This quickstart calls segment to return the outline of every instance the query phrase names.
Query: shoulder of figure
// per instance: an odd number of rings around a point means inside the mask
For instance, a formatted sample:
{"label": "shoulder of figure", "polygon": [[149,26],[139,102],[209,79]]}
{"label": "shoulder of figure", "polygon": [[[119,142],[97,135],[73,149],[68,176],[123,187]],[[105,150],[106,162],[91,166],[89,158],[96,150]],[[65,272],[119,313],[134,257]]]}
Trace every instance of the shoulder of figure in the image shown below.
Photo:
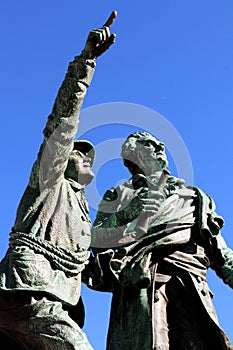
{"label": "shoulder of figure", "polygon": [[187,189],[189,189],[193,190],[196,194],[197,196],[210,200],[208,201],[213,201],[213,200],[208,194],[198,187],[194,186],[187,186]]}

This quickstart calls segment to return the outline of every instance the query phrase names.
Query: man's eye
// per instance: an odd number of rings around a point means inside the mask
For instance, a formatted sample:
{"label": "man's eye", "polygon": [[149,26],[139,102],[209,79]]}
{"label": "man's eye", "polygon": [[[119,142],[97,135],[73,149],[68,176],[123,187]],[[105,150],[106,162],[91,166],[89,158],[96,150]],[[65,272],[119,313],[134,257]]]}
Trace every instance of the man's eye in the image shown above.
{"label": "man's eye", "polygon": [[157,145],[149,141],[146,141],[144,144],[145,147],[149,147],[152,148],[152,146],[155,150],[159,147]]}
{"label": "man's eye", "polygon": [[162,147],[161,149],[161,146],[157,145],[154,145],[155,151],[158,152],[156,151],[161,151]]}
{"label": "man's eye", "polygon": [[75,154],[75,156],[77,156],[81,158],[84,158],[85,156],[82,152],[78,151],[76,151]]}

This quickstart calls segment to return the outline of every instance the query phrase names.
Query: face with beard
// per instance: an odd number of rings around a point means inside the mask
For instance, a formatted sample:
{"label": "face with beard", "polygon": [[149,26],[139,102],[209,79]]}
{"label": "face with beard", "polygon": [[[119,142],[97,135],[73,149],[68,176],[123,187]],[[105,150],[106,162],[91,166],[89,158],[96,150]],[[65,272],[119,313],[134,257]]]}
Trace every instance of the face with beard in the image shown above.
{"label": "face with beard", "polygon": [[78,182],[79,184],[84,185],[88,185],[92,180],[94,176],[94,174],[91,167],[92,163],[91,158],[86,155],[78,150],[73,150],[70,155],[66,171],[65,173],[65,177],[68,178],[72,179]]}

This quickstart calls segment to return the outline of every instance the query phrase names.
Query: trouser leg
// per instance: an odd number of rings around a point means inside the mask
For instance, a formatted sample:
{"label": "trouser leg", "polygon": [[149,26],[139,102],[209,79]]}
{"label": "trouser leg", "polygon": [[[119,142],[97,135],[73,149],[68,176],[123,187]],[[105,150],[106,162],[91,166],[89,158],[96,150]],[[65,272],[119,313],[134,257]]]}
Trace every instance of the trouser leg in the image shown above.
{"label": "trouser leg", "polygon": [[167,306],[168,300],[166,294],[166,285],[164,284],[155,292],[154,301],[154,303],[152,303],[152,316],[153,338],[153,350],[169,350],[168,326],[167,317]]}
{"label": "trouser leg", "polygon": [[37,300],[33,298],[30,298],[30,303],[10,309],[0,310],[0,330],[11,338],[26,350],[93,350],[85,334],[75,322],[69,317],[68,312],[62,309],[62,303],[55,301],[51,301],[44,297],[43,299]]}
{"label": "trouser leg", "polygon": [[21,346],[10,337],[7,335],[9,332],[6,334],[2,333],[1,328],[0,331],[0,346],[1,350],[24,350]]}
{"label": "trouser leg", "polygon": [[166,294],[169,300],[168,307],[169,339],[170,337],[170,350],[207,350],[208,346],[206,343],[206,336],[205,332],[206,328],[202,326],[206,323],[203,320],[203,315],[200,310],[199,304],[195,302],[195,299],[190,291],[187,290],[182,283],[178,278],[172,278],[168,283],[166,287]]}

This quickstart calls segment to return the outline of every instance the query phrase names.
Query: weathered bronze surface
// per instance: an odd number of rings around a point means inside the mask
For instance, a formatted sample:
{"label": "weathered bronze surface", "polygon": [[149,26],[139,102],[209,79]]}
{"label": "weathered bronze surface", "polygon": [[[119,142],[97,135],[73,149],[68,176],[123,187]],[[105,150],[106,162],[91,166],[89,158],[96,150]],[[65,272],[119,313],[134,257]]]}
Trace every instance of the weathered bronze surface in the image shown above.
{"label": "weathered bronze surface", "polygon": [[144,132],[131,134],[122,146],[122,158],[132,177],[126,182],[118,187],[107,190],[100,204],[92,231],[92,248],[95,256],[89,265],[89,275],[87,279],[89,287],[96,290],[112,292],[112,303],[107,342],[107,350],[153,350],[207,350],[211,349],[220,350],[233,349],[229,339],[219,325],[206,278],[207,268],[213,269],[222,280],[232,288],[233,284],[233,252],[226,244],[220,233],[224,220],[216,214],[214,201],[200,189],[195,187],[186,187],[183,180],[170,175],[165,150],[164,144],[148,133]]}
{"label": "weathered bronze surface", "polygon": [[0,264],[0,339],[5,342],[5,349],[64,349],[88,350],[92,348],[85,334],[81,329],[84,321],[84,309],[80,296],[81,274],[88,261],[90,241],[90,221],[87,204],[84,193],[85,187],[92,179],[94,175],[91,168],[94,158],[94,150],[91,143],[84,141],[74,142],[78,126],[78,117],[87,89],[91,82],[97,58],[113,44],[115,35],[110,33],[110,27],[116,16],[114,11],[103,27],[90,32],[83,51],[69,65],[67,73],[58,93],[51,113],[48,118],[44,131],[44,139],[31,172],[30,179],[19,205],[14,225],[10,234],[9,248]]}

